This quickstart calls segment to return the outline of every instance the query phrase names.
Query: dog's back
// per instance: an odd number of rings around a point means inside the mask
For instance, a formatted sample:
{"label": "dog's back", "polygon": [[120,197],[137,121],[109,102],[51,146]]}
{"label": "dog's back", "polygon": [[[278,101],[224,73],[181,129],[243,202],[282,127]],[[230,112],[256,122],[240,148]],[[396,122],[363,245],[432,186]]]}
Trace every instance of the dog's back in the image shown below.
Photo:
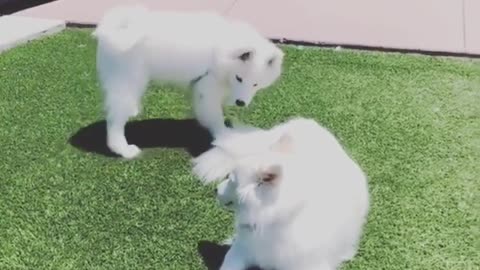
{"label": "dog's back", "polygon": [[[98,50],[99,68],[102,69],[103,63],[115,61],[117,65],[129,68],[134,72],[141,70],[147,71],[151,79],[167,82],[185,84],[207,71],[212,62],[213,50],[226,35],[228,23],[219,15],[211,12],[185,12],[163,11],[152,11],[140,6],[121,6],[108,11],[104,16],[93,34],[98,40]],[[111,65],[106,68],[110,69]]]}

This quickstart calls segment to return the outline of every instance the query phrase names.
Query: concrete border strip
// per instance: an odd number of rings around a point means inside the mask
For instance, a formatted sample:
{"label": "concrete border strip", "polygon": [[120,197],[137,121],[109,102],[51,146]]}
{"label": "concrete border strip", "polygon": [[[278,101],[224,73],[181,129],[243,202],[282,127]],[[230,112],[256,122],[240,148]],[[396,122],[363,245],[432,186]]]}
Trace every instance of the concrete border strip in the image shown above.
{"label": "concrete border strip", "polygon": [[13,15],[8,15],[0,17],[0,53],[31,41],[60,32],[66,28],[66,22],[61,20],[44,19],[21,16]]}

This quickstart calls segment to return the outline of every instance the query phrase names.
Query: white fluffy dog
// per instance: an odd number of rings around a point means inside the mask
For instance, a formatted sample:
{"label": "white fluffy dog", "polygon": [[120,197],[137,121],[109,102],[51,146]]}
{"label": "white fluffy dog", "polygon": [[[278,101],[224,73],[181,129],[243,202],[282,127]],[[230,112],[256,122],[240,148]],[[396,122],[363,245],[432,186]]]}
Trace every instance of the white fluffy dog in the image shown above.
{"label": "white fluffy dog", "polygon": [[193,97],[193,109],[199,123],[206,127],[215,135],[224,129],[223,105],[248,106],[257,91],[273,84],[280,75],[283,59],[283,52],[271,42],[246,23],[227,19],[215,13],[207,12],[185,12],[152,11],[140,6],[120,6],[112,9],[105,14],[93,34],[98,39],[97,58],[97,68],[101,85],[105,93],[105,106],[107,117],[107,144],[112,151],[126,158],[133,158],[141,152],[137,146],[128,143],[124,134],[124,127],[129,118],[135,116],[140,112],[142,96],[149,82],[154,81],[192,87],[194,92]]}
{"label": "white fluffy dog", "polygon": [[217,187],[217,198],[221,204],[233,210],[235,215],[236,233],[233,243],[224,260],[220,270],[242,270],[254,265],[265,269],[288,270],[330,270],[337,269],[341,263],[355,256],[369,208],[369,197],[366,177],[358,165],[352,160],[332,134],[312,120],[304,119],[293,119],[268,131],[248,132],[232,134],[216,140],[214,148],[194,159],[194,173],[208,183],[217,179],[225,178]]}

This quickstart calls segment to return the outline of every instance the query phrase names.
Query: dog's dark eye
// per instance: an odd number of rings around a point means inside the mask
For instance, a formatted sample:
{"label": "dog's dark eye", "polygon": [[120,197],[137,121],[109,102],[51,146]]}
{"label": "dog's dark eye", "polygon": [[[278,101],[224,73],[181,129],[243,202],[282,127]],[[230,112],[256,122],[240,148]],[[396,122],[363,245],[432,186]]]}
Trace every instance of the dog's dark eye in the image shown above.
{"label": "dog's dark eye", "polygon": [[243,80],[242,78],[237,75],[236,76],[236,80],[241,83]]}
{"label": "dog's dark eye", "polygon": [[255,87],[259,85],[257,84],[256,82],[253,86]]}

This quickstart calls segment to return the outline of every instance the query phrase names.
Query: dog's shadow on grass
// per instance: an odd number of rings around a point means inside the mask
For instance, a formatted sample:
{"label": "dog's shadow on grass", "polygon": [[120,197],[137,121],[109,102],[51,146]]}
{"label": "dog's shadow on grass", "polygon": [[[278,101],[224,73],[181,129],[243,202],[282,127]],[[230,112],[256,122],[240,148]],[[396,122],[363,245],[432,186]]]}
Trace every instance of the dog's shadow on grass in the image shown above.
{"label": "dog's shadow on grass", "polygon": [[[130,144],[134,144],[142,149],[163,147],[166,148],[183,148],[194,157],[199,155],[211,147],[212,137],[206,129],[200,126],[196,120],[192,119],[179,120],[173,119],[147,119],[149,120],[132,121],[128,122],[125,129],[127,140]],[[98,121],[80,129],[69,139],[69,143],[73,146],[81,150],[98,154],[110,157],[120,157],[109,150],[106,144],[106,121]]]}
{"label": "dog's shadow on grass", "polygon": [[[200,241],[197,248],[200,255],[205,265],[208,270],[219,270],[222,263],[226,254],[230,247],[230,245],[222,245],[209,241]],[[257,267],[250,267],[244,270],[263,270]]]}

